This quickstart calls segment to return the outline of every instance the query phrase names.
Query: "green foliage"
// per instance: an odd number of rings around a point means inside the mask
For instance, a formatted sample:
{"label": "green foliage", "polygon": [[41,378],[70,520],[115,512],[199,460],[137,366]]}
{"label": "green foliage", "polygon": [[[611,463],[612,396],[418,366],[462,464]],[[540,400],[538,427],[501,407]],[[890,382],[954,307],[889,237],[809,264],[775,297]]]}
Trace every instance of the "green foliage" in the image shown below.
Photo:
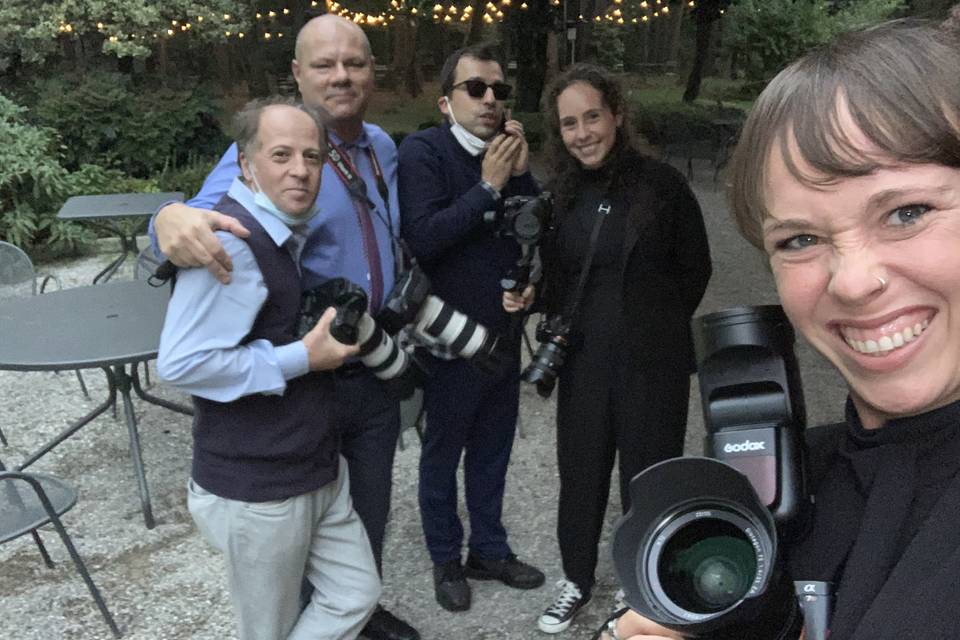
{"label": "green foliage", "polygon": [[625,50],[624,37],[624,29],[614,24],[605,22],[592,25],[592,37],[589,42],[587,58],[612,71],[623,71]]}
{"label": "green foliage", "polygon": [[53,257],[78,253],[95,238],[89,227],[56,219],[56,214],[68,197],[76,195],[92,195],[108,193],[155,192],[159,190],[158,180],[134,178],[119,170],[90,164],[80,165],[76,171],[68,171],[61,163],[62,144],[57,132],[50,128],[31,124],[25,118],[26,110],[0,94],[0,238],[16,244],[36,256]]}
{"label": "green foliage", "polygon": [[57,129],[66,144],[62,149],[66,168],[75,169],[84,164],[97,164],[111,168],[119,168],[132,175],[144,177],[160,171],[172,160],[174,164],[185,162],[191,154],[217,154],[229,143],[216,126],[217,110],[210,97],[201,90],[134,89],[128,76],[116,73],[94,72],[73,78],[53,77],[38,81],[37,103],[30,114],[38,124]]}
{"label": "green foliage", "polygon": [[180,166],[171,165],[165,166],[162,172],[155,177],[159,191],[168,192],[182,192],[189,197],[199,192],[205,179],[215,166],[217,159],[197,157],[190,157],[187,162]]}
{"label": "green foliage", "polygon": [[33,126],[26,122],[24,116],[25,110],[0,94],[0,237],[27,250],[54,233],[51,242],[61,244],[63,249],[76,248],[72,241],[82,236],[82,231],[65,229],[61,224],[54,224],[53,214],[62,202],[62,196],[68,185],[67,175],[59,161],[59,142],[55,132],[49,128]]}
{"label": "green foliage", "polygon": [[755,88],[760,87],[787,64],[812,48],[828,41],[838,33],[882,21],[904,6],[904,0],[857,0],[831,11],[833,4],[825,0],[738,0],[729,11],[727,23],[730,29],[725,35],[725,44],[748,80]]}
{"label": "green foliage", "polygon": [[635,104],[632,113],[635,129],[648,144],[659,147],[669,144],[681,142],[701,142],[707,145],[719,146],[731,134],[728,130],[716,123],[720,121],[734,121],[741,120],[746,116],[742,110],[732,107],[707,106],[701,103],[666,102],[644,102]]}
{"label": "green foliage", "polygon": [[41,2],[34,0],[4,0],[0,7],[0,72],[18,60],[31,64],[41,63],[58,50],[58,41],[78,43],[81,38],[85,44],[94,43],[105,53],[121,57],[145,58],[151,54],[159,40],[170,37],[189,38],[201,41],[222,41],[225,31],[230,30],[234,33],[249,30],[258,4],[252,0],[166,0],[162,3],[151,0],[49,0]]}

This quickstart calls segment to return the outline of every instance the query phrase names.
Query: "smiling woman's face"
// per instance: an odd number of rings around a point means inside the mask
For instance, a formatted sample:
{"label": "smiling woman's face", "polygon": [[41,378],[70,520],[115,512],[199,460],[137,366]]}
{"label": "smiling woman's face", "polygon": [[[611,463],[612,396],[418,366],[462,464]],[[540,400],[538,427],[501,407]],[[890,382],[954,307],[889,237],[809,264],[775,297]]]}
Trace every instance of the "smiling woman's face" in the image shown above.
{"label": "smiling woman's face", "polygon": [[586,82],[575,82],[561,92],[557,98],[557,109],[561,136],[565,146],[572,156],[586,169],[595,169],[601,167],[616,142],[617,130],[621,125],[623,120],[621,115],[615,115],[605,101],[601,92]]}
{"label": "smiling woman's face", "polygon": [[[902,164],[890,159],[886,167],[862,177],[839,178],[825,185],[812,186],[799,181],[789,172],[775,144],[767,167],[766,206],[769,215],[763,225],[764,248],[768,254],[783,307],[797,330],[837,367],[850,386],[851,394],[865,427],[876,428],[891,418],[917,414],[960,399],[960,170],[936,164]],[[797,158],[801,172],[814,173]],[[854,129],[852,139],[864,139]]]}

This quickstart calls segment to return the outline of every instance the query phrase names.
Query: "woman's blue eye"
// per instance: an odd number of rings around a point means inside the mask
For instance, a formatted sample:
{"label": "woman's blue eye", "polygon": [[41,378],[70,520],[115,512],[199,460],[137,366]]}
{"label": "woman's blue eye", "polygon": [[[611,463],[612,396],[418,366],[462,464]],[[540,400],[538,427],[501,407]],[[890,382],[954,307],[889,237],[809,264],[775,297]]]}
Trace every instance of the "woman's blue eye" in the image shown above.
{"label": "woman's blue eye", "polygon": [[891,225],[898,226],[902,226],[915,224],[923,215],[930,211],[930,207],[918,204],[895,208],[889,215],[888,221]]}
{"label": "woman's blue eye", "polygon": [[798,250],[818,244],[818,240],[817,236],[810,234],[800,234],[781,241],[776,244],[776,248],[782,250]]}

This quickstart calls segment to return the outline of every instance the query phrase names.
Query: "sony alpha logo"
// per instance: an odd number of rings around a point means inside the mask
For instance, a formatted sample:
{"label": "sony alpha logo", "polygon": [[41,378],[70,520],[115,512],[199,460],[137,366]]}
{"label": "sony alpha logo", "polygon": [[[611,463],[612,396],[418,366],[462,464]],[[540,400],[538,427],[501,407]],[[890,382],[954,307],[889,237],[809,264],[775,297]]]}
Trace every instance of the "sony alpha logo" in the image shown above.
{"label": "sony alpha logo", "polygon": [[724,453],[737,453],[759,451],[766,451],[766,442],[760,441],[751,441],[749,439],[739,443],[729,443],[723,446]]}

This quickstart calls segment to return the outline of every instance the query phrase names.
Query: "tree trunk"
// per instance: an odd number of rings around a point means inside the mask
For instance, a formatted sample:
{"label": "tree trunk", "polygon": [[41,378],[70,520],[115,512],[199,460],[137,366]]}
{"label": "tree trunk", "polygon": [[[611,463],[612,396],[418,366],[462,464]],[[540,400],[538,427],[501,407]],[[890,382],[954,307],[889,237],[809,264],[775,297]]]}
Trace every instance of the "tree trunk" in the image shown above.
{"label": "tree trunk", "polygon": [[672,12],[671,17],[673,23],[672,28],[672,33],[667,62],[672,63],[676,66],[678,64],[684,12],[684,6],[682,2],[676,5]]}
{"label": "tree trunk", "polygon": [[511,9],[511,14],[517,65],[517,87],[516,110],[522,112],[540,112],[540,100],[546,76],[547,42],[547,32],[551,24],[548,0],[528,0],[528,10]]}
{"label": "tree trunk", "polygon": [[704,68],[710,53],[711,34],[714,21],[704,12],[697,12],[696,17],[696,46],[694,59],[683,97],[683,102],[690,103],[696,100],[699,94]]}
{"label": "tree trunk", "polygon": [[417,18],[412,16],[398,18],[394,23],[393,38],[394,47],[392,65],[392,73],[394,77],[400,79],[407,94],[415,98],[423,92],[416,56],[416,42],[419,22]]}
{"label": "tree trunk", "polygon": [[546,73],[544,81],[545,84],[550,82],[559,74],[560,68],[560,59],[559,48],[561,42],[566,42],[566,29],[564,28],[563,32],[558,35],[556,31],[552,30],[547,33],[546,58]]}
{"label": "tree trunk", "polygon": [[597,10],[597,0],[583,0],[581,6],[581,13],[585,20],[577,25],[577,36],[575,48],[577,62],[584,62],[589,61],[589,54],[592,50],[591,46],[593,31],[593,19]]}
{"label": "tree trunk", "polygon": [[163,87],[168,87],[168,54],[166,37],[165,39],[162,35],[159,39],[158,64],[159,68],[161,83]]}
{"label": "tree trunk", "polygon": [[474,0],[471,4],[473,10],[467,33],[464,40],[464,46],[469,46],[481,42],[483,35],[483,16],[485,13],[485,2],[482,0]]}

